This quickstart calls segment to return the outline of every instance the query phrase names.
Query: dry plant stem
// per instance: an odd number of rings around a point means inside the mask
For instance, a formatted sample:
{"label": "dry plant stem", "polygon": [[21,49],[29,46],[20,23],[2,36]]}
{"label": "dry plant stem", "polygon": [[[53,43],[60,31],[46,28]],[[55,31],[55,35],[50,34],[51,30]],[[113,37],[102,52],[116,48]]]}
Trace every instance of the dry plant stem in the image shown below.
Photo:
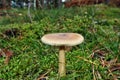
{"label": "dry plant stem", "polygon": [[41,80],[43,78],[49,73],[50,73],[53,68],[50,69],[45,73],[40,76],[37,80]]}
{"label": "dry plant stem", "polygon": [[97,77],[98,79],[96,80],[102,80],[102,77],[98,70],[96,71]]}
{"label": "dry plant stem", "polygon": [[65,62],[65,47],[63,46],[61,46],[59,52],[59,71],[58,69],[59,73],[59,76],[62,77],[66,75]]}
{"label": "dry plant stem", "polygon": [[93,76],[93,80],[96,80],[95,72],[94,65],[92,65]]}
{"label": "dry plant stem", "polygon": [[85,61],[92,64],[97,65],[99,65],[97,63],[93,62],[90,60],[85,59],[84,57],[76,56],[76,57]]}
{"label": "dry plant stem", "polygon": [[10,57],[8,57],[6,56],[4,63],[7,64],[9,63]]}
{"label": "dry plant stem", "polygon": [[112,75],[113,79],[114,80],[118,80],[116,76],[112,73],[110,69],[108,69],[109,73]]}

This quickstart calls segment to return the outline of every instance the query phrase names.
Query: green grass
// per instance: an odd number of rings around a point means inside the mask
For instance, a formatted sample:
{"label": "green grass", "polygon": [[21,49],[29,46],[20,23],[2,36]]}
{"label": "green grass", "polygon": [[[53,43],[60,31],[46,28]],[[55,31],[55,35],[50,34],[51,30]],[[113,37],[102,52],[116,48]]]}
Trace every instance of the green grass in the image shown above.
{"label": "green grass", "polygon": [[[27,11],[25,10],[18,10],[14,9],[11,11],[7,11],[10,13],[16,13],[16,15],[0,17],[0,48],[5,48],[7,47],[14,52],[14,56],[11,59],[8,65],[4,65],[4,57],[0,57],[0,79],[9,80],[35,80],[41,75],[45,73],[51,69],[51,71],[46,75],[49,79],[50,80],[59,80],[58,73],[58,51],[57,47],[55,47],[43,44],[40,39],[43,35],[48,33],[65,32],[73,32],[81,34],[85,37],[85,41],[81,44],[80,45],[73,47],[72,51],[66,52],[66,62],[67,76],[63,78],[60,79],[63,80],[93,80],[93,64],[91,63],[95,63],[94,68],[96,73],[98,71],[101,76],[101,78],[100,79],[97,75],[97,80],[101,80],[114,79],[108,71],[109,67],[103,67],[100,62],[100,59],[97,57],[93,59],[89,56],[96,50],[100,50],[102,51],[106,54],[105,59],[106,60],[110,60],[114,59],[118,57],[117,63],[118,62],[120,61],[119,53],[120,53],[120,15],[120,10],[119,8],[111,7],[103,5],[94,5],[96,6],[91,6],[77,7],[66,9],[68,8],[57,9],[32,11],[32,15],[33,23],[29,23],[29,18],[27,15]],[[5,30],[11,29],[12,28],[17,28],[21,31],[21,36],[5,37],[1,36],[3,35]],[[118,72],[116,71],[112,74],[117,74]],[[22,16],[17,15],[20,13],[22,13]]]}

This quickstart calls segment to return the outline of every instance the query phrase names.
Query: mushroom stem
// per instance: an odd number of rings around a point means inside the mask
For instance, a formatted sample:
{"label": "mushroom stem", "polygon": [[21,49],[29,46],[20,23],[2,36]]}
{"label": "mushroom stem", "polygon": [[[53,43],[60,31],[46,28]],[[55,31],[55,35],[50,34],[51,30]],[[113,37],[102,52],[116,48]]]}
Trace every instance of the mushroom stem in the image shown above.
{"label": "mushroom stem", "polygon": [[66,75],[65,62],[65,47],[63,46],[61,46],[59,52],[59,76],[62,77]]}

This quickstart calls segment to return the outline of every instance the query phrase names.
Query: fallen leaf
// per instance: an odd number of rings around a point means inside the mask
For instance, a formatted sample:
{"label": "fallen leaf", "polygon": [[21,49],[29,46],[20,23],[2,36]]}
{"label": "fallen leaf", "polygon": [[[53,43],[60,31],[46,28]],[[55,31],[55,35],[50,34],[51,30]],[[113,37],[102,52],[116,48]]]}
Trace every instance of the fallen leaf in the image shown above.
{"label": "fallen leaf", "polygon": [[13,55],[13,52],[7,49],[3,49],[3,51],[5,54],[5,56],[10,57]]}
{"label": "fallen leaf", "polygon": [[5,58],[5,59],[4,63],[7,64],[8,64],[10,59],[13,55],[13,52],[7,49],[0,49],[0,56],[6,57]]}

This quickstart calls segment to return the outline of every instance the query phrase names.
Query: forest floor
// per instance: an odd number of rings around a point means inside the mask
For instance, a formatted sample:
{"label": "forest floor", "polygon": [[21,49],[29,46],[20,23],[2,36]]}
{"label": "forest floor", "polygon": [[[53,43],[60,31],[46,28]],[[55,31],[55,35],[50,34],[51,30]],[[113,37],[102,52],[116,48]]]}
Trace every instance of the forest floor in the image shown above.
{"label": "forest floor", "polygon": [[[115,80],[120,79],[120,24],[120,8],[107,6],[102,4],[98,5],[96,5],[79,7],[55,9],[45,10],[31,10],[31,14],[32,22],[31,22],[26,9],[16,9],[6,10],[8,11],[2,10],[7,14],[5,15],[0,15],[0,70],[0,80],[43,80],[43,78],[48,78],[48,80]],[[64,77],[60,78],[58,74],[58,51],[57,47],[44,44],[41,41],[41,37],[46,34],[49,33],[58,33],[61,32],[71,32],[78,33],[84,36],[84,40],[85,39],[83,43],[74,47],[70,50],[66,52],[66,74],[68,74]]]}

